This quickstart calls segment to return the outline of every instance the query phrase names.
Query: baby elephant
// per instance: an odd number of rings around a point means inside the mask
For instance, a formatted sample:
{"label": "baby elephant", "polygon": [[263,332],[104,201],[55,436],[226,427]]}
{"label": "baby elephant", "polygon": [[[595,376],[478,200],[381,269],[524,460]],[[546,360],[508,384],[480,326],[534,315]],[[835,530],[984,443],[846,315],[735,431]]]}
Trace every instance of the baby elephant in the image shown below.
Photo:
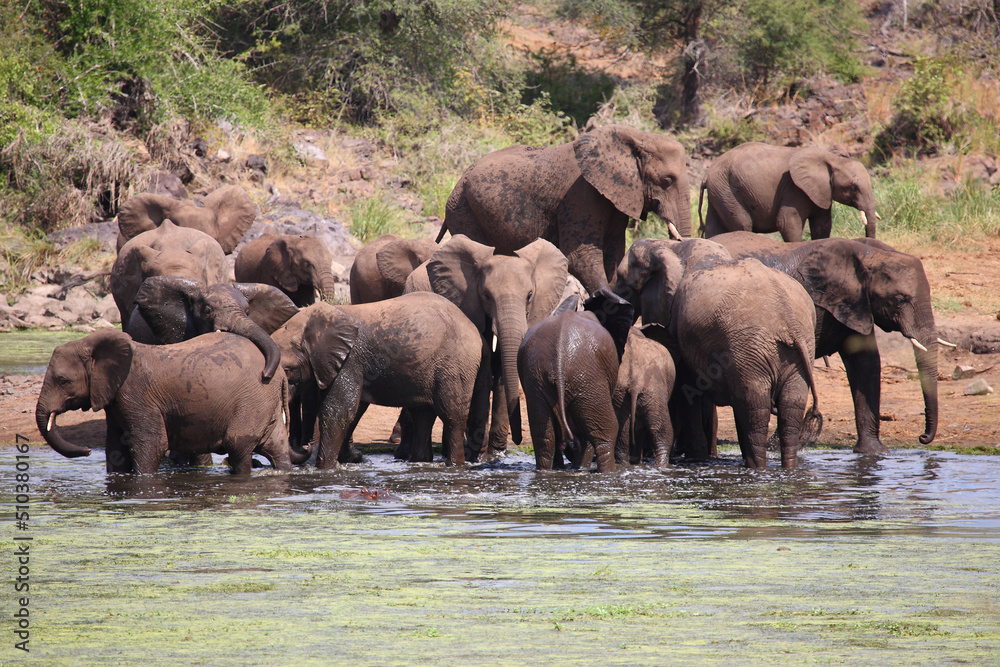
{"label": "baby elephant", "polygon": [[[319,393],[320,442],[317,459],[318,468],[335,468],[341,448],[350,438],[356,424],[370,404],[409,408],[413,421],[412,461],[431,461],[430,432],[436,415],[443,421],[443,448],[449,464],[462,465],[465,461],[463,440],[472,405],[477,409],[475,424],[484,419],[488,408],[488,376],[480,373],[483,343],[476,327],[451,301],[432,293],[418,292],[370,304],[340,307],[321,302],[301,310],[272,335],[281,350],[282,363],[290,382],[304,389],[315,387]],[[305,422],[315,417],[303,415]]]}
{"label": "baby elephant", "polygon": [[614,405],[620,428],[615,450],[616,463],[640,463],[644,456],[653,456],[657,467],[670,466],[669,459],[674,435],[669,410],[669,402],[676,377],[676,369],[670,352],[660,341],[666,338],[666,328],[656,324],[649,324],[640,329],[634,327],[630,329],[618,373],[617,387],[614,394]]}
{"label": "baby elephant", "polygon": [[107,472],[155,473],[167,450],[194,455],[216,452],[228,454],[233,474],[250,474],[253,452],[266,456],[277,470],[290,470],[292,461],[288,443],[286,411],[287,381],[280,367],[268,383],[260,382],[265,359],[254,343],[239,335],[218,332],[206,334],[178,344],[157,346],[136,343],[121,331],[107,329],[57,347],[51,357],[36,407],[36,422],[42,435],[53,449],[67,457],[88,456],[92,450],[66,441],[55,428],[55,416],[70,410],[105,410],[107,429],[106,448]]}
{"label": "baby elephant", "polygon": [[603,287],[587,300],[584,314],[576,311],[578,297],[568,297],[553,314],[529,329],[519,347],[517,365],[526,404],[537,469],[551,471],[555,460],[561,460],[563,451],[570,452],[573,468],[588,467],[596,452],[599,472],[612,472],[615,467],[614,448],[619,428],[612,402],[625,343],[633,318],[633,307]]}

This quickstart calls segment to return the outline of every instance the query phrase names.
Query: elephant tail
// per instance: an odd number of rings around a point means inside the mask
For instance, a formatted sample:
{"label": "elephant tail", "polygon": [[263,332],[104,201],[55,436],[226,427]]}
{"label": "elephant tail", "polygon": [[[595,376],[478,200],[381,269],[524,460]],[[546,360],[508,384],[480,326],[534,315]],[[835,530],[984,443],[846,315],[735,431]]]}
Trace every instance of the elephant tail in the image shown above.
{"label": "elephant tail", "polygon": [[812,396],[812,405],[807,411],[803,421],[800,442],[800,446],[815,443],[821,434],[824,420],[818,406],[818,394],[813,369],[813,359],[804,343],[799,341],[796,345],[803,360],[807,373],[807,378]]}
{"label": "elephant tail", "polygon": [[707,180],[703,179],[700,186],[698,204],[699,234],[699,236],[704,237],[705,224],[703,218],[702,209],[704,194],[707,188]]}
{"label": "elephant tail", "polygon": [[565,409],[565,381],[562,369],[562,363],[563,359],[561,354],[559,354],[557,360],[556,400],[557,404],[555,407],[555,416],[561,432],[561,439],[558,446],[564,449],[567,444],[573,442],[575,438],[570,428]]}
{"label": "elephant tail", "polygon": [[446,220],[443,220],[438,234],[435,240],[435,243],[440,244],[443,238],[447,231],[447,227]]}
{"label": "elephant tail", "polygon": [[630,398],[630,412],[629,435],[629,447],[631,448],[636,441],[635,434],[635,429],[638,398],[638,392],[633,388],[629,390]]}

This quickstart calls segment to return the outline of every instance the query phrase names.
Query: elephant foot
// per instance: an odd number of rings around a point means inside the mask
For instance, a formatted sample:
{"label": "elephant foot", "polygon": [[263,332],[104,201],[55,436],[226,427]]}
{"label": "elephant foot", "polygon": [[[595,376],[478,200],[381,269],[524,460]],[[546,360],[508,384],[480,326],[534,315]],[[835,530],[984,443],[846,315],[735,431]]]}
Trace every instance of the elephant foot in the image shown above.
{"label": "elephant foot", "polygon": [[345,443],[338,456],[338,463],[360,463],[363,459],[362,455],[355,447],[353,441]]}
{"label": "elephant foot", "polygon": [[292,464],[299,465],[306,463],[310,459],[312,452],[312,448],[309,444],[301,448],[297,447],[290,447],[290,459]]}
{"label": "elephant foot", "polygon": [[497,462],[505,458],[507,452],[506,448],[500,449],[489,446],[485,453],[480,453],[479,460],[489,463]]}
{"label": "elephant foot", "polygon": [[868,456],[880,456],[888,454],[889,450],[878,438],[871,440],[859,440],[852,450],[856,453]]}
{"label": "elephant foot", "polygon": [[400,421],[397,420],[395,424],[392,432],[388,439],[388,443],[397,445],[401,443],[401,437],[402,427]]}

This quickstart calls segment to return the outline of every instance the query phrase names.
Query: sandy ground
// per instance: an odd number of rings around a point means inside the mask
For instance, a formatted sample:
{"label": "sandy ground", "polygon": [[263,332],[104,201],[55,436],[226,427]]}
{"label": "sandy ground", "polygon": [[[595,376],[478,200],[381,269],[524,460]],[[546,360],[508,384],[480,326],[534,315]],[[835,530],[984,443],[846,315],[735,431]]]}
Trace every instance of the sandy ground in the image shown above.
{"label": "sandy ground", "polygon": [[[1000,354],[976,355],[964,350],[942,350],[938,368],[943,380],[939,383],[939,430],[932,446],[983,447],[1000,453]],[[953,321],[968,329],[996,327],[1000,318],[1000,238],[974,251],[948,252],[938,249],[923,254],[919,248],[905,248],[922,258],[931,285],[939,327]],[[923,432],[923,404],[911,346],[896,333],[878,337],[882,360],[881,438],[888,447],[921,447],[916,438]],[[833,355],[828,369],[821,359],[815,363],[821,410],[826,420],[819,443],[852,447],[856,438],[852,400],[840,356]],[[12,443],[18,435],[45,446],[34,423],[34,407],[41,384],[42,376],[26,376],[13,385],[5,381],[2,388],[14,393],[0,395],[0,443]],[[385,446],[398,412],[394,409],[371,406],[359,425],[356,434],[357,446]],[[103,444],[104,414],[74,412],[61,415],[58,421],[68,439],[83,444]],[[951,381],[952,370],[959,364],[971,366],[998,392],[982,396],[965,396],[962,391],[973,379]],[[730,410],[720,410],[720,439],[737,439]],[[531,444],[522,400],[522,421],[525,426],[525,444]],[[440,442],[440,423],[434,429],[435,442]]]}

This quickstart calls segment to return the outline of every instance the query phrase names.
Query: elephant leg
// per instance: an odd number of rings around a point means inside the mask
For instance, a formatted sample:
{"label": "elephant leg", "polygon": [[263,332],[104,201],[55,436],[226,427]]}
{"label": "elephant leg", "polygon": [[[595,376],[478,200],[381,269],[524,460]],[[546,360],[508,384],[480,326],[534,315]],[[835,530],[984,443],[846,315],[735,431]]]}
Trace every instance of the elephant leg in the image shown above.
{"label": "elephant leg", "polygon": [[442,446],[445,451],[445,460],[447,465],[460,466],[465,465],[465,449],[463,439],[467,421],[467,415],[456,415],[445,413],[440,416],[443,423]]}
{"label": "elephant leg", "polygon": [[658,403],[660,397],[643,397],[647,399],[640,402],[640,414],[644,416],[645,427],[652,445],[654,462],[655,467],[668,467],[670,463],[670,457],[674,436],[673,426],[669,417],[669,412],[666,406]]}
{"label": "elephant leg", "polygon": [[[253,465],[253,459],[254,443],[248,442],[249,438],[245,437],[235,442],[229,444],[225,446],[231,473],[234,475],[250,475]],[[287,468],[290,469],[290,462]],[[273,466],[275,461],[271,461]]]}
{"label": "elephant leg", "polygon": [[132,430],[130,446],[135,472],[142,474],[152,474],[156,472],[168,448],[167,435],[163,424],[161,423],[151,424],[142,430]]}
{"label": "elephant leg", "polygon": [[[592,456],[596,453],[598,470],[600,473],[613,472],[615,468],[614,449],[619,430],[618,423],[613,411],[608,409],[602,410],[600,405],[584,405],[579,401],[567,406],[567,417],[573,425],[574,434],[584,441],[584,455],[581,461],[581,467],[585,469],[589,467]],[[606,404],[610,406],[610,395]]]}
{"label": "elephant leg", "polygon": [[608,278],[606,271],[603,252],[593,240],[593,242],[572,244],[570,247],[564,248],[568,261],[569,272],[576,276],[584,286],[586,290],[590,293],[608,285]]}
{"label": "elephant leg", "polygon": [[401,413],[397,420],[389,437],[387,441],[391,444],[399,444],[401,441],[402,427],[402,423],[403,417]]}
{"label": "elephant leg", "polygon": [[123,435],[122,431],[110,418],[106,418],[106,443],[105,447],[106,459],[106,472],[111,473],[129,473],[134,471],[134,463],[131,450],[127,443],[131,438]]}
{"label": "elephant leg", "polygon": [[[467,419],[465,451],[466,459],[470,462],[479,462],[486,439],[486,430],[490,409],[490,389],[492,381],[492,373],[490,365],[489,348],[484,346],[484,352],[476,378]],[[486,454],[496,454],[489,450]]]}
{"label": "elephant leg", "polygon": [[[614,454],[616,464],[626,465],[641,463],[642,452],[640,447],[635,443],[631,441],[632,428],[631,415],[628,410],[622,410],[619,416],[619,430],[615,445]],[[626,402],[630,398],[626,396]]]}
{"label": "elephant leg", "polygon": [[400,460],[409,460],[411,455],[413,443],[413,421],[409,409],[403,408],[400,412],[397,422],[400,428],[400,439],[394,452],[394,458]]}
{"label": "elephant leg", "polygon": [[614,278],[618,266],[624,257],[626,249],[626,243],[625,233],[627,225],[627,220],[625,226],[609,225],[606,231],[603,246],[603,265],[605,274],[606,284]]}
{"label": "elephant leg", "polygon": [[292,468],[291,456],[289,448],[287,444],[287,435],[284,428],[275,427],[267,440],[259,445],[255,451],[267,458],[276,471],[290,471]]}
{"label": "elephant leg", "polygon": [[527,401],[527,409],[529,426],[536,462],[536,470],[552,470],[555,455],[556,437],[555,416],[550,406],[543,400]]}
{"label": "elephant leg", "polygon": [[344,396],[342,392],[335,391],[328,389],[321,402],[320,419],[320,438],[316,464],[318,469],[328,469],[337,467],[340,452],[360,404],[360,393],[361,381],[350,383],[342,380],[338,377],[338,384],[353,384],[357,390],[353,395]]}
{"label": "elephant leg", "polygon": [[810,235],[813,240],[820,239],[830,238],[832,231],[832,209],[821,209],[809,217]]}
{"label": "elephant leg", "polygon": [[752,221],[746,212],[740,209],[739,223],[735,225],[730,229],[724,222],[722,218],[709,201],[707,208],[706,215],[702,229],[704,238],[709,238],[732,231],[752,231]]}
{"label": "elephant leg", "polygon": [[676,392],[670,398],[669,407],[672,423],[677,426],[675,433],[677,444],[676,451],[690,461],[703,461],[717,455],[715,444],[714,414],[715,406],[703,396],[691,396],[689,401],[681,392]]}
{"label": "elephant leg", "polygon": [[798,453],[801,443],[801,435],[809,389],[806,379],[799,373],[785,380],[778,397],[777,406],[777,432],[779,436],[782,468],[789,469],[796,467]]}
{"label": "elephant leg", "polygon": [[501,374],[496,374],[493,379],[493,398],[487,459],[492,460],[503,457],[506,452],[508,439],[510,431],[509,416],[507,410],[505,386]]}
{"label": "elephant leg", "polygon": [[844,364],[853,399],[857,434],[857,441],[854,447],[856,453],[868,455],[879,455],[888,453],[888,449],[880,440],[879,434],[880,394],[880,375],[881,367],[880,356],[873,333],[867,336],[851,335],[839,351]]}
{"label": "elephant leg", "polygon": [[356,448],[353,439],[353,434],[356,427],[362,417],[369,406],[368,402],[361,402],[345,436],[345,443],[342,447],[338,455],[338,463],[360,463],[363,459],[362,455]]}
{"label": "elephant leg", "polygon": [[410,460],[412,462],[433,462],[433,451],[431,441],[431,432],[436,415],[433,409],[428,407],[409,408],[413,424],[412,435],[413,442]]}
{"label": "elephant leg", "polygon": [[750,468],[766,468],[766,447],[768,435],[768,427],[770,419],[770,402],[767,396],[763,394],[759,396],[749,395],[734,401],[734,415],[739,442],[745,465]]}
{"label": "elephant leg", "polygon": [[801,216],[797,208],[790,206],[784,206],[779,209],[776,221],[776,226],[784,241],[789,242],[798,242],[802,240],[802,235],[805,222]]}

